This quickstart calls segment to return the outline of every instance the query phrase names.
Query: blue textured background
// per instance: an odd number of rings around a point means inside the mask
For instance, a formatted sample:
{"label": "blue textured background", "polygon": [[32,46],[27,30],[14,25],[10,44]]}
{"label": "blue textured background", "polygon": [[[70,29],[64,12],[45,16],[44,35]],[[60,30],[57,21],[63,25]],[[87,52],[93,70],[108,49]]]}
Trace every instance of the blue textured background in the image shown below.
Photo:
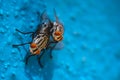
{"label": "blue textured background", "polygon": [[[120,4],[119,0],[0,0],[0,80],[120,80],[120,9],[119,4]],[[53,8],[55,8],[60,20],[64,25],[65,30],[63,44],[64,42],[64,48],[60,50],[54,50],[53,55],[53,60],[49,59],[48,53],[45,54],[41,60],[44,65],[43,69],[40,68],[35,57],[33,57],[29,60],[29,64],[26,66],[24,63],[24,58],[26,54],[27,53],[25,52],[29,50],[29,45],[27,45],[23,47],[14,48],[10,45],[20,43],[31,41],[29,35],[23,35],[15,31],[15,27],[25,32],[34,31],[39,21],[37,16],[36,11],[40,11],[41,12],[46,9],[48,14],[52,20],[55,20],[53,10]]]}

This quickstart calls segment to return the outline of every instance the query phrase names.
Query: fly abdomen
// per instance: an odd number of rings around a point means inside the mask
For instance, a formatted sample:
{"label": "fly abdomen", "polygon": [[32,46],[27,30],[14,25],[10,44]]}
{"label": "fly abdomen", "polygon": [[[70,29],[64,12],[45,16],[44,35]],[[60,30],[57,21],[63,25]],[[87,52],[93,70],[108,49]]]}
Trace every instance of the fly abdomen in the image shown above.
{"label": "fly abdomen", "polygon": [[39,35],[41,37],[37,38],[37,36],[36,36],[31,44],[30,48],[30,52],[33,54],[40,54],[41,50],[45,48],[46,48],[47,42],[48,42],[48,38],[45,34],[44,37],[42,34],[41,36]]}
{"label": "fly abdomen", "polygon": [[33,43],[30,44],[30,52],[33,54],[39,54],[40,52],[40,50],[38,50],[37,44],[33,42]]}
{"label": "fly abdomen", "polygon": [[48,37],[46,36],[45,35],[41,42],[38,46],[39,49],[43,49],[47,47],[46,46],[48,42]]}

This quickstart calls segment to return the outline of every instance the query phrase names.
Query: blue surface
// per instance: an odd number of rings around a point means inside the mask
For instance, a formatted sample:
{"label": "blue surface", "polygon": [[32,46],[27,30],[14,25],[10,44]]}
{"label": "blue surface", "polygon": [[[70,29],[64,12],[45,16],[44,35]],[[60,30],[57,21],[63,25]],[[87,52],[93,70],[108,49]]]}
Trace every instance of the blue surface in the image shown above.
{"label": "blue surface", "polygon": [[[120,12],[119,8],[120,1],[116,0],[60,0],[24,0],[0,0],[0,40],[1,44],[0,49],[0,80],[120,80]],[[29,49],[29,45],[27,45],[23,47],[14,48],[10,45],[17,43],[21,43],[30,41],[30,36],[28,35],[23,35],[15,31],[15,27],[21,30],[26,32],[33,31],[36,29],[36,25],[39,23],[36,11],[40,11],[41,12],[46,9],[48,14],[49,15],[51,20],[55,20],[53,10],[54,7],[60,20],[64,25],[65,30],[63,44],[64,42],[64,48],[60,50],[54,50],[53,54],[53,58],[52,61],[49,57],[48,53],[45,54],[41,60],[44,65],[44,67],[42,70],[38,65],[36,57],[32,57],[29,61],[29,65],[25,65],[24,60],[26,53]]]}

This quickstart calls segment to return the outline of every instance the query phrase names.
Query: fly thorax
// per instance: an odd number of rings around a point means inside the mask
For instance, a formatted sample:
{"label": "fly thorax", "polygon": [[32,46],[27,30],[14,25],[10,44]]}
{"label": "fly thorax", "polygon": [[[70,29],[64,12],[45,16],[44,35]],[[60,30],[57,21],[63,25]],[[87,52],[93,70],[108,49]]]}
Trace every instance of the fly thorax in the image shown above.
{"label": "fly thorax", "polygon": [[49,27],[49,23],[48,22],[44,22],[43,24],[42,22],[42,27],[40,32],[45,33],[47,33]]}

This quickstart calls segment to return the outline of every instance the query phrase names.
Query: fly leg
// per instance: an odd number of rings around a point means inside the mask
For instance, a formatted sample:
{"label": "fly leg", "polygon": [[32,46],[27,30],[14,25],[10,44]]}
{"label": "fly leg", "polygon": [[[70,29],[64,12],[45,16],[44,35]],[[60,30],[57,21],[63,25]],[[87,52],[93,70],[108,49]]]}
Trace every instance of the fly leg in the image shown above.
{"label": "fly leg", "polygon": [[[52,52],[58,42],[54,41],[53,42],[49,42],[47,46],[47,50],[49,47],[50,51],[50,59],[52,59],[53,55],[52,57]],[[53,44],[51,43],[56,44],[54,46],[50,46],[50,44]]]}
{"label": "fly leg", "polygon": [[43,67],[43,66],[41,62],[40,61],[41,58],[45,52],[45,48],[39,57],[38,55],[38,64],[39,64],[42,69]]}
{"label": "fly leg", "polygon": [[22,34],[34,34],[34,32],[23,32],[17,29],[14,29],[17,31]]}
{"label": "fly leg", "polygon": [[13,47],[22,46],[28,44],[32,43],[31,42],[27,42],[27,43],[18,44],[14,44],[12,45]]}
{"label": "fly leg", "polygon": [[50,59],[52,59],[53,58],[52,53],[53,50],[56,45],[56,44],[53,46],[48,48],[50,48]]}
{"label": "fly leg", "polygon": [[31,54],[27,56],[25,60],[25,64],[28,64],[28,59],[29,61],[30,57],[35,56],[35,54]]}
{"label": "fly leg", "polygon": [[14,29],[17,31],[22,34],[31,34],[32,38],[33,39],[35,35],[35,32],[23,32],[17,29]]}

